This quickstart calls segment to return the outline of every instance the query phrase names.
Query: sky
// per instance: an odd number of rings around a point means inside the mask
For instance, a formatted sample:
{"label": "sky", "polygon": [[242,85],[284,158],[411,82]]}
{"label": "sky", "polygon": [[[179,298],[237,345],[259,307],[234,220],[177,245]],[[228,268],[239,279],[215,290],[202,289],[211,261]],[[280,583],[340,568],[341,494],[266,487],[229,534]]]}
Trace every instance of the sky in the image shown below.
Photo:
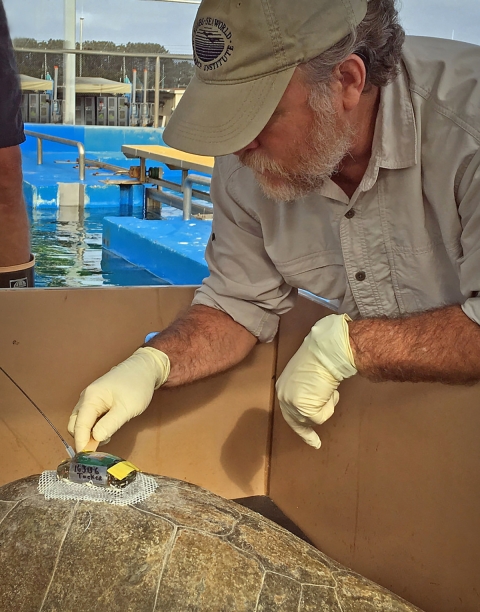
{"label": "sky", "polygon": [[[198,6],[191,4],[138,0],[76,0],[78,41],[80,17],[83,17],[83,40],[110,40],[116,43],[137,42],[153,42],[161,44],[171,53],[191,54],[191,29]],[[401,21],[408,34],[442,37],[480,44],[480,0],[401,0],[399,5]],[[63,38],[63,0],[3,0],[9,21],[12,37],[29,37],[41,40],[52,38]]]}

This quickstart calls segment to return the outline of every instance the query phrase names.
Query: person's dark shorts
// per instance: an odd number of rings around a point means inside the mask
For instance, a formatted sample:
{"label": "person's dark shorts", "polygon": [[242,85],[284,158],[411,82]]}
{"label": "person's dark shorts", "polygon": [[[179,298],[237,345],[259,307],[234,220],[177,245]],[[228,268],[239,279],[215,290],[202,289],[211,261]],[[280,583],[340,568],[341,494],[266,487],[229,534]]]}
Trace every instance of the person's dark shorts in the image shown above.
{"label": "person's dark shorts", "polygon": [[12,43],[10,38],[7,19],[2,0],[0,0],[0,81],[1,85],[0,90],[0,148],[10,147],[21,144],[25,139],[21,109],[21,95],[20,84]]}

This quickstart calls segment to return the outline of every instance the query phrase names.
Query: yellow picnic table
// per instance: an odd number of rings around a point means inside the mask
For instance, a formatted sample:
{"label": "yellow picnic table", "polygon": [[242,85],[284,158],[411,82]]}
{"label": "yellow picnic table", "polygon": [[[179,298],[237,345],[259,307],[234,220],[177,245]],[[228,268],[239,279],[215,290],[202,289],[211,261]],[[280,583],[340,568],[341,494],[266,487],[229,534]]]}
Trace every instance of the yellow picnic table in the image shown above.
{"label": "yellow picnic table", "polygon": [[215,158],[186,153],[182,151],[165,146],[155,145],[122,145],[122,151],[127,158],[138,158],[142,161],[149,160],[163,163],[171,169],[193,170],[209,174],[212,172]]}
{"label": "yellow picnic table", "polygon": [[[146,189],[146,206],[147,210],[149,200],[160,202],[166,202],[178,208],[183,209],[184,219],[189,219],[192,212],[205,215],[206,208],[192,203],[192,194],[210,203],[209,193],[198,191],[193,188],[194,175],[188,176],[189,169],[195,171],[211,175],[214,164],[214,158],[192,154],[168,147],[157,145],[122,145],[122,152],[128,158],[136,158],[140,160],[139,176],[135,173],[141,183],[152,183],[157,185],[157,190]],[[151,168],[147,176],[146,165],[146,160],[162,163],[172,170],[181,170],[182,176],[180,184],[165,180],[160,173],[158,177],[153,174]],[[210,187],[210,177],[195,176],[195,183]],[[182,193],[182,198],[159,190],[162,186]],[[210,214],[211,210],[206,212]]]}

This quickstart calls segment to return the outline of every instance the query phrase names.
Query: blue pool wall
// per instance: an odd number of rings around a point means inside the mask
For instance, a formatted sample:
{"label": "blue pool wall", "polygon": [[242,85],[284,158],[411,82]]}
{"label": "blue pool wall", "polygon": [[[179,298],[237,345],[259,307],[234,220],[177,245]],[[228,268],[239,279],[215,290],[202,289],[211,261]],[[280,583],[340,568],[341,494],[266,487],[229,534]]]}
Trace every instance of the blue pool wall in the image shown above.
{"label": "blue pool wall", "polygon": [[102,247],[110,252],[164,280],[167,284],[182,285],[199,285],[208,274],[208,269],[204,256],[205,249],[211,232],[211,221],[194,219],[186,221],[180,218],[171,218],[164,220],[143,220],[132,217],[105,217],[103,224]]}
{"label": "blue pool wall", "polygon": [[[100,153],[109,152],[114,156],[125,159],[121,151],[121,147],[126,144],[155,145],[165,146],[163,139],[163,128],[148,128],[93,126],[81,126],[25,123],[25,129],[54,136],[83,142],[88,158],[88,153]],[[75,149],[55,142],[43,141],[44,153],[54,153],[66,154],[71,156]],[[22,153],[29,156],[36,153],[37,139],[28,136],[26,141],[21,146]]]}
{"label": "blue pool wall", "polygon": [[[28,135],[26,140],[21,146],[23,161],[24,183],[24,193],[27,204],[33,207],[59,207],[59,183],[79,183],[78,168],[74,163],[78,156],[77,148],[43,139],[43,163],[40,167],[37,163],[37,138]],[[126,158],[123,154],[121,148],[124,144],[141,145],[158,145],[165,146],[163,139],[163,128],[146,128],[94,126],[80,126],[26,123],[24,129],[81,142],[84,144],[87,159],[94,159],[126,168],[139,164],[139,160]],[[124,186],[105,184],[102,180],[108,177],[99,172],[97,168],[87,168],[85,180],[84,204],[86,208],[90,206],[116,206],[127,203],[134,206],[143,204],[144,199],[144,185]],[[165,178],[176,182],[180,181],[180,171],[172,171],[163,166]],[[161,165],[153,162],[148,166]]]}

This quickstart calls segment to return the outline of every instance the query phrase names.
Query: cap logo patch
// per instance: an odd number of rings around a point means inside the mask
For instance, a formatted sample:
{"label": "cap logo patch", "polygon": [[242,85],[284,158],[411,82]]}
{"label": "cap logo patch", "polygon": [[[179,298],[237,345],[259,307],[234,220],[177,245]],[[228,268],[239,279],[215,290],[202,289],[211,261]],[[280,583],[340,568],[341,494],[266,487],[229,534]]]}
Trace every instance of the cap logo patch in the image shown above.
{"label": "cap logo patch", "polygon": [[222,20],[210,17],[201,17],[196,23],[193,30],[193,42],[194,60],[196,67],[204,71],[209,71],[218,68],[227,62],[234,48],[232,44],[232,34],[229,28]]}

